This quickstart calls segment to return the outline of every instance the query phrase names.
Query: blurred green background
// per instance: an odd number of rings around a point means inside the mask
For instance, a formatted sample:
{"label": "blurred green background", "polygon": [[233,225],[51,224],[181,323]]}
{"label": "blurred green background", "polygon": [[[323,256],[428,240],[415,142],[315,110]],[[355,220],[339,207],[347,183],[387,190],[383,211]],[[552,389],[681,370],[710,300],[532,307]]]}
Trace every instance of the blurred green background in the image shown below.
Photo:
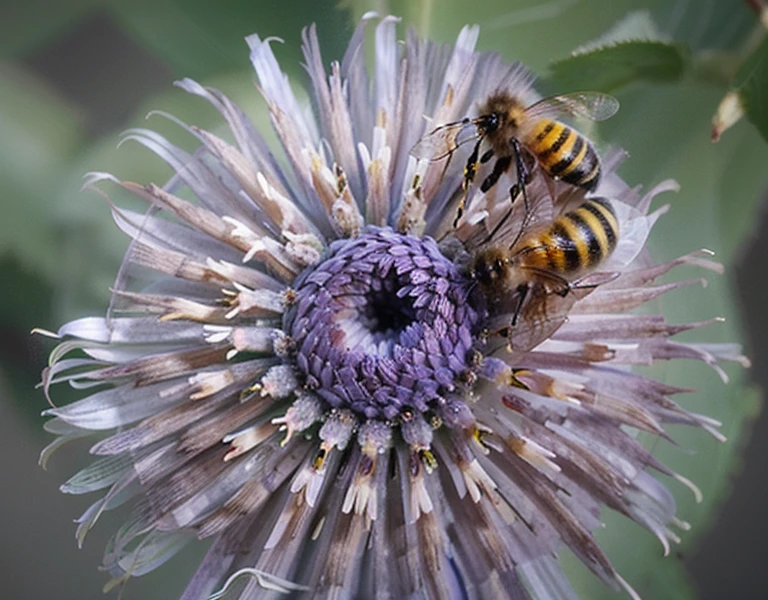
{"label": "blurred green background", "polygon": [[[754,126],[742,119],[714,146],[710,141],[710,119],[746,56],[757,43],[758,19],[749,2],[717,0],[557,0],[376,2],[372,0],[258,2],[186,0],[33,0],[23,3],[4,1],[0,21],[0,191],[0,437],[3,441],[0,556],[3,598],[99,599],[107,576],[96,571],[106,541],[121,522],[121,515],[106,515],[78,552],[72,522],[94,499],[61,495],[57,487],[86,463],[87,446],[68,446],[53,458],[46,473],[36,465],[39,452],[51,439],[42,429],[43,393],[34,389],[53,342],[28,333],[34,326],[54,330],[68,319],[103,314],[127,242],[112,223],[106,201],[93,192],[80,192],[83,173],[106,170],[125,180],[164,182],[171,173],[161,161],[134,143],[117,148],[120,132],[135,125],[157,129],[190,150],[194,141],[160,116],[144,121],[149,110],[165,110],[192,124],[219,131],[222,119],[203,101],[172,87],[172,81],[187,76],[225,91],[263,126],[267,123],[242,38],[251,32],[286,40],[274,49],[284,69],[299,83],[304,81],[300,49],[300,29],[317,22],[325,64],[341,57],[356,20],[366,10],[397,14],[435,40],[451,42],[465,22],[481,25],[479,48],[522,60],[543,76],[550,91],[608,87],[622,102],[621,112],[599,129],[600,145],[621,144],[632,156],[619,171],[632,184],[650,186],[670,176],[682,183],[682,193],[660,199],[673,205],[652,236],[653,252],[660,261],[703,247],[714,250],[727,268],[725,277],[709,276],[709,288],[680,290],[660,303],[673,323],[725,315],[727,322],[689,335],[685,340],[742,341],[754,364],[750,372],[727,365],[732,381],[727,387],[705,366],[686,364],[656,368],[657,377],[703,390],[683,400],[688,408],[722,419],[729,443],[721,446],[700,431],[674,430],[681,447],[655,443],[655,453],[703,488],[706,502],[696,506],[688,492],[670,484],[680,504],[680,516],[695,526],[671,556],[661,560],[659,543],[633,525],[607,514],[608,528],[599,535],[622,574],[646,598],[762,598],[768,495],[763,463],[768,453],[768,422],[759,413],[757,386],[768,379],[766,236],[759,235],[768,224],[762,202],[768,180],[768,148]],[[610,52],[585,65],[565,62],[548,71],[551,64],[604,33],[629,14],[630,37],[654,20],[660,37],[678,45],[661,45],[659,62],[642,63],[650,53],[641,51],[635,69],[612,71]],[[130,582],[121,594],[124,599],[177,598],[202,553],[198,547],[148,576]],[[575,567],[583,598],[616,598]],[[60,404],[77,395],[61,388],[53,397]],[[760,92],[768,107],[768,86]]]}

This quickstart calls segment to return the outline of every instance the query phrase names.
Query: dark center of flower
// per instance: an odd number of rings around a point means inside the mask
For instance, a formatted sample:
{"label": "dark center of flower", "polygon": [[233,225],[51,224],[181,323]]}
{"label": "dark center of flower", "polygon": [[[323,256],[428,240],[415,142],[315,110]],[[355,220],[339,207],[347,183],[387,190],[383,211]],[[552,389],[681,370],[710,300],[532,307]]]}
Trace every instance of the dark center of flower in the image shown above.
{"label": "dark center of flower", "polygon": [[359,238],[334,242],[324,260],[318,265],[302,274],[296,281],[296,302],[286,313],[284,327],[296,344],[296,367],[304,375],[305,383],[334,408],[348,408],[367,418],[393,419],[411,410],[423,412],[439,407],[468,368],[478,316],[467,300],[468,281],[430,238],[419,239],[397,233],[390,229],[369,227]]}

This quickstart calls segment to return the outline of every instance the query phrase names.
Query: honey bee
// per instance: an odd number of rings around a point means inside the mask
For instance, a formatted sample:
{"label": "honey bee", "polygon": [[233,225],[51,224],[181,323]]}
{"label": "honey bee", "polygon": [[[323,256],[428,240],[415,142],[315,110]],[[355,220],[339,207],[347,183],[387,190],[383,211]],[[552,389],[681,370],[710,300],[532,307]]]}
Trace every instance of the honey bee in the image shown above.
{"label": "honey bee", "polygon": [[[526,205],[525,186],[529,181],[531,167],[535,162],[550,177],[590,191],[595,189],[600,179],[600,159],[592,143],[574,129],[555,119],[556,115],[567,114],[602,122],[617,112],[620,103],[611,96],[596,92],[579,92],[548,97],[525,107],[520,98],[506,91],[498,91],[489,96],[479,107],[480,116],[439,126],[421,138],[410,151],[415,157],[435,161],[451,156],[458,147],[469,141],[476,141],[465,166],[462,187],[463,193],[454,223],[454,228],[463,214],[468,187],[474,179],[480,164],[489,162],[495,155],[496,160],[490,172],[481,183],[480,188],[484,193],[494,186],[504,172],[515,162],[517,183],[509,193],[514,200],[521,191]],[[482,142],[487,141],[488,149],[480,156]]]}
{"label": "honey bee", "polygon": [[[597,286],[612,279],[615,274],[594,272],[611,256],[619,240],[619,220],[610,200],[595,197],[587,199],[578,207],[524,234],[510,247],[491,245],[482,248],[474,253],[469,264],[469,276],[478,285],[498,319],[491,319],[493,332],[508,337],[514,332],[515,346],[529,349],[548,336],[564,322],[567,311],[574,302]],[[517,327],[520,316],[525,322],[521,328]]]}

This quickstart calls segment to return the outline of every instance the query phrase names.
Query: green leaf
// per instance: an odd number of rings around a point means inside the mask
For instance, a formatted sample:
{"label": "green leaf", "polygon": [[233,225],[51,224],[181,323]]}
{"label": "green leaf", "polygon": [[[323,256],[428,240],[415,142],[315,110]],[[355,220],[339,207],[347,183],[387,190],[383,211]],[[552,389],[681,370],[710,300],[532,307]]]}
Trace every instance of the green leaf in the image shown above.
{"label": "green leaf", "polygon": [[555,62],[550,66],[547,81],[551,88],[561,90],[589,89],[605,92],[612,92],[621,87],[633,82],[666,83],[674,82],[680,79],[686,71],[688,61],[687,52],[683,46],[667,42],[638,40],[620,42],[587,50]]}
{"label": "green leaf", "polygon": [[646,10],[629,12],[597,38],[573,51],[569,57],[555,62],[549,68],[549,82],[553,90],[591,89],[610,92],[633,81],[644,81],[658,83],[674,81],[682,77],[687,61],[687,52],[682,45],[671,43],[663,37],[650,13]]}
{"label": "green leaf", "polygon": [[742,64],[737,73],[734,83],[734,88],[738,90],[742,105],[746,115],[767,142],[768,140],[768,37],[766,37],[760,45]]}

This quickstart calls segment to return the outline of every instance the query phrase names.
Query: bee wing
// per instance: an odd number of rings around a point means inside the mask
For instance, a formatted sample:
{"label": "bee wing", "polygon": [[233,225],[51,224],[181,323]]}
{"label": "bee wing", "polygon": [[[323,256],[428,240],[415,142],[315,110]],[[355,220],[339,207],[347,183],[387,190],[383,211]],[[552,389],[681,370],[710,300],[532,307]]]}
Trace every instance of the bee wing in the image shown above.
{"label": "bee wing", "polygon": [[526,109],[526,117],[538,117],[564,115],[578,116],[594,121],[602,121],[608,119],[618,111],[619,103],[617,99],[607,94],[593,91],[585,91],[551,96],[541,99]]}
{"label": "bee wing", "polygon": [[523,310],[516,326],[512,328],[509,340],[509,348],[515,352],[526,352],[537,346],[552,335],[566,322],[568,313],[573,305],[578,299],[576,294],[570,293],[564,296],[554,293],[541,292],[531,300]]}
{"label": "bee wing", "polygon": [[611,282],[620,276],[620,273],[615,271],[601,271],[599,272],[591,273],[574,282],[571,289],[577,300],[584,298],[597,287]]}
{"label": "bee wing", "polygon": [[582,294],[569,293],[564,296],[538,289],[531,292],[519,314],[515,325],[511,324],[514,317],[514,313],[499,314],[489,320],[488,327],[490,331],[507,339],[507,350],[513,352],[527,352],[548,338],[565,323],[569,310]]}
{"label": "bee wing", "polygon": [[647,215],[643,215],[635,208],[617,200],[612,200],[612,205],[620,223],[619,235],[616,248],[608,259],[601,265],[601,269],[612,270],[620,270],[625,268],[635,260],[645,246],[646,241],[657,219],[668,210],[669,205],[665,205]]}
{"label": "bee wing", "polygon": [[439,126],[419,139],[410,151],[410,154],[419,159],[425,159],[431,161],[437,161],[449,155],[466,142],[476,140],[480,135],[476,127],[472,127],[473,123],[468,118],[463,120]]}
{"label": "bee wing", "polygon": [[572,284],[567,294],[563,295],[540,288],[534,288],[529,293],[533,295],[527,299],[518,317],[518,322],[514,326],[510,325],[514,315],[509,313],[496,316],[489,323],[490,330],[501,334],[508,339],[507,349],[512,352],[528,352],[553,335],[567,320],[569,312],[575,303],[592,293],[598,286],[611,282],[620,275],[616,272],[595,272],[587,275]]}

